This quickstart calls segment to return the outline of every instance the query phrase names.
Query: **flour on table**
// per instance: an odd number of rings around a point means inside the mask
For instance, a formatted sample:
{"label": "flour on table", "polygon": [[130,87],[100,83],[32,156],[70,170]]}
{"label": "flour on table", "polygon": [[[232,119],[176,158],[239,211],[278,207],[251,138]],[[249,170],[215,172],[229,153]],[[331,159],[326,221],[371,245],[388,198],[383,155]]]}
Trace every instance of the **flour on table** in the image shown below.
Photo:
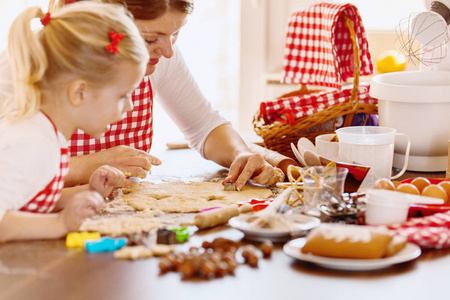
{"label": "flour on table", "polygon": [[124,195],[120,197],[123,202],[138,210],[144,210],[148,209],[174,213],[177,212],[182,213],[197,212],[200,210],[220,206],[228,206],[235,205],[240,201],[246,201],[253,198],[266,199],[272,195],[272,190],[260,186],[250,185],[245,185],[241,191],[224,191],[222,183],[208,182],[192,182],[188,183],[182,182],[174,182],[157,184],[145,181],[143,182],[129,190],[124,190]]}

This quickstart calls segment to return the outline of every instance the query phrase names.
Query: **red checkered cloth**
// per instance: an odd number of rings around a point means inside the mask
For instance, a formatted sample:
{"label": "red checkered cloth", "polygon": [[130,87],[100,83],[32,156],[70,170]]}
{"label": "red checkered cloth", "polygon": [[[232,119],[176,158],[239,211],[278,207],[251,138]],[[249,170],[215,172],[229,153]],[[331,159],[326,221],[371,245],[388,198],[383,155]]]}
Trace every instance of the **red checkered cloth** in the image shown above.
{"label": "red checkered cloth", "polygon": [[385,226],[396,234],[407,237],[408,241],[416,244],[425,249],[441,249],[450,247],[450,212],[438,213],[423,217],[413,218],[409,218],[405,223],[391,225]]}
{"label": "red checkered cloth", "polygon": [[341,83],[353,76],[354,65],[353,48],[349,31],[341,14],[345,13],[353,23],[360,54],[360,75],[369,75],[373,73],[373,66],[370,54],[366,35],[360,15],[356,7],[351,4],[320,3],[311,6],[305,10],[296,12],[291,15],[288,26],[282,75],[284,83],[293,83],[305,85],[314,85],[341,88]]}
{"label": "red checkered cloth", "polygon": [[153,98],[150,80],[147,75],[140,84],[138,88],[134,90],[132,94],[133,110],[127,113],[125,118],[121,121],[112,125],[109,131],[105,133],[101,139],[95,139],[80,130],[76,131],[72,136],[69,145],[70,155],[74,156],[90,154],[116,146],[125,145],[145,151],[149,151],[152,145],[153,125]]}
{"label": "red checkered cloth", "polygon": [[[285,122],[289,122],[290,125],[294,125],[297,119],[313,114],[336,104],[348,102],[350,100],[352,85],[344,87],[342,90],[324,91],[298,96],[287,97],[266,101],[260,103],[260,114],[263,119],[265,124],[271,124],[276,121]],[[358,88],[358,93],[357,98],[360,103],[366,103],[377,104],[377,100],[369,96],[370,84],[360,84]]]}

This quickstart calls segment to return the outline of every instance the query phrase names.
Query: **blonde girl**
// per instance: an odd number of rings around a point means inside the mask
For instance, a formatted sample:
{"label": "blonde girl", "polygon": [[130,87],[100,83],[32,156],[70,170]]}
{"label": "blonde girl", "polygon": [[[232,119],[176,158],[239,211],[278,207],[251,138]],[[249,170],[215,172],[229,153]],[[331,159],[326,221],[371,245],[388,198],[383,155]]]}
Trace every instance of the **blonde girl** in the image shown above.
{"label": "blonde girl", "polygon": [[[77,230],[83,220],[101,209],[105,198],[114,186],[124,185],[124,175],[119,169],[104,165],[92,172],[88,185],[62,190],[68,169],[68,141],[75,130],[80,129],[99,140],[111,124],[120,121],[125,113],[133,109],[129,94],[138,86],[144,74],[148,57],[145,45],[133,21],[122,6],[89,2],[83,2],[68,6],[53,14],[45,14],[37,7],[28,8],[13,22],[9,33],[8,52],[12,65],[15,94],[14,101],[5,112],[5,118],[0,121],[0,241],[59,238],[71,231]],[[35,33],[30,29],[30,22],[38,17],[44,27]]]}

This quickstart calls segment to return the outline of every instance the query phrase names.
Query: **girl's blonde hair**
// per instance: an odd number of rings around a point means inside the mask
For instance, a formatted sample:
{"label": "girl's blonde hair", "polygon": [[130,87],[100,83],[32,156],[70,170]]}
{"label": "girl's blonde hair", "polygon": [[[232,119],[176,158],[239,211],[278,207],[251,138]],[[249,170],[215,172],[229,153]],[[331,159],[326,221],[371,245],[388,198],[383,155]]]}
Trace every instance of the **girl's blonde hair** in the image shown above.
{"label": "girl's blonde hair", "polygon": [[[123,6],[88,1],[84,1],[66,6],[50,16],[50,22],[37,32],[32,31],[30,25],[31,20],[36,18],[42,19],[46,16],[39,7],[28,8],[17,17],[10,28],[9,34],[8,51],[12,64],[15,87],[15,107],[7,107],[6,117],[11,118],[26,118],[32,116],[39,110],[41,102],[41,91],[58,88],[64,75],[69,75],[73,78],[81,78],[96,86],[101,86],[105,84],[115,75],[115,68],[121,61],[126,60],[139,64],[146,64],[149,58],[144,41],[141,36],[130,15]],[[118,54],[106,50],[106,46],[111,44],[110,31],[125,35],[123,39],[118,43]]]}

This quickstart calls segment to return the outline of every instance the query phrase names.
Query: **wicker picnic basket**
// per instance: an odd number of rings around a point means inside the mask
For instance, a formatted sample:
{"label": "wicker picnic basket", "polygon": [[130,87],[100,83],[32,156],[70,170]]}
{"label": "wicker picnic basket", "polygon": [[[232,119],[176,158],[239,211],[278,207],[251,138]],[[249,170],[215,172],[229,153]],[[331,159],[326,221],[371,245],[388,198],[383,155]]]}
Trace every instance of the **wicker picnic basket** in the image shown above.
{"label": "wicker picnic basket", "polygon": [[[298,138],[305,137],[315,143],[315,137],[322,134],[330,133],[334,133],[336,129],[336,118],[346,116],[343,127],[350,126],[354,115],[360,113],[366,113],[365,126],[369,114],[378,114],[378,108],[376,104],[364,103],[359,102],[357,97],[358,93],[360,70],[360,64],[359,49],[352,21],[343,13],[341,14],[345,21],[345,26],[348,28],[353,47],[354,59],[353,82],[350,99],[348,102],[336,104],[313,114],[297,119],[294,125],[287,123],[279,122],[275,122],[271,124],[264,124],[264,120],[259,111],[255,114],[252,122],[256,134],[262,137],[265,147],[295,159],[295,157],[291,149],[291,143],[297,144]],[[317,90],[308,90],[306,86],[302,85],[299,90],[283,95],[277,98],[296,96],[317,92]]]}

